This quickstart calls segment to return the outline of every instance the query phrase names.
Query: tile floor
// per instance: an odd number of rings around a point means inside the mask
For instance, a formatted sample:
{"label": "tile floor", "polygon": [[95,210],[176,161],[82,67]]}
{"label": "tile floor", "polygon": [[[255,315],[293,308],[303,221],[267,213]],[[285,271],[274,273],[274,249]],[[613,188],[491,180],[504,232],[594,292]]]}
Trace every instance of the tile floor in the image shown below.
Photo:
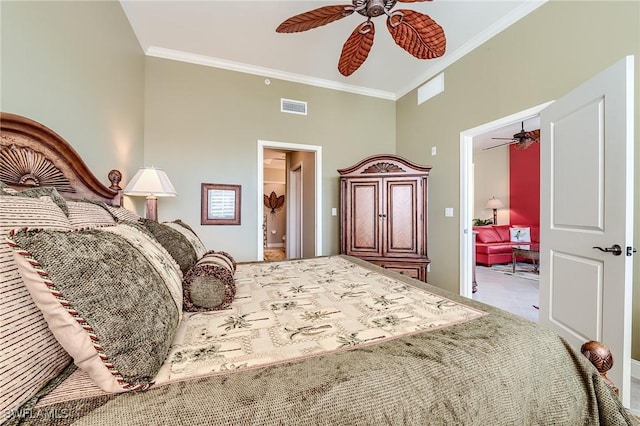
{"label": "tile floor", "polygon": [[[526,318],[538,323],[538,310],[532,306],[538,305],[539,297],[539,281],[521,278],[494,271],[487,267],[476,266],[476,278],[479,290],[473,295],[473,299],[495,306],[507,311]],[[634,415],[640,416],[640,379],[632,378],[631,393],[631,408]]]}

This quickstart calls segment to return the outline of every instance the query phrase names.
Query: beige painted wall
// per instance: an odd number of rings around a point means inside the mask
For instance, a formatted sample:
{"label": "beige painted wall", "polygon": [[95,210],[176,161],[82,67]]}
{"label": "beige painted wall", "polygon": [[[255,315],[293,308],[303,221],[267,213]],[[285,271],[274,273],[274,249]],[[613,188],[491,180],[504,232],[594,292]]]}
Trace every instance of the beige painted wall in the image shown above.
{"label": "beige painted wall", "polygon": [[[397,102],[397,153],[415,161],[431,164],[429,211],[429,255],[431,262],[430,283],[457,292],[459,287],[459,216],[460,132],[545,102],[557,99],[591,77],[629,54],[635,54],[635,74],[636,147],[640,146],[640,42],[640,1],[602,1],[569,2],[552,0],[456,62],[445,70],[445,91],[424,104],[417,106],[415,89]],[[635,256],[633,347],[633,358],[640,358],[640,314],[640,256]],[[635,246],[640,248],[640,185],[635,185]],[[640,180],[640,149],[635,149],[636,181]],[[444,207],[454,207],[455,218],[445,218]],[[436,157],[429,156],[429,146],[438,146]]]}
{"label": "beige painted wall", "polygon": [[[339,216],[331,216],[331,207],[339,207],[339,178],[336,170],[350,165],[371,154],[395,152],[395,102],[272,79],[267,86],[263,77],[163,59],[148,57],[146,61],[146,80],[145,163],[164,168],[176,188],[178,197],[158,200],[159,220],[181,218],[191,225],[210,249],[228,250],[240,261],[256,260],[258,237],[258,214],[262,217],[262,207],[257,204],[258,194],[262,196],[262,187],[257,188],[257,142],[262,140],[321,146],[323,158],[322,198],[323,254],[333,254],[339,251]],[[240,226],[200,226],[200,182],[242,184],[242,222]],[[280,98],[308,101],[308,116],[280,113]]]}
{"label": "beige painted wall", "polygon": [[493,219],[493,210],[485,208],[486,202],[493,197],[501,200],[506,208],[497,210],[497,220],[498,224],[510,224],[509,209],[509,150],[507,146],[500,148],[484,151],[480,150],[473,153],[474,169],[474,211],[473,218],[489,219]]}
{"label": "beige painted wall", "polygon": [[96,176],[106,182],[108,171],[114,168],[122,170],[125,183],[143,162],[144,122],[144,55],[119,2],[29,2],[4,0],[0,2],[1,22],[1,82],[0,109],[34,119],[55,131],[72,144]]}

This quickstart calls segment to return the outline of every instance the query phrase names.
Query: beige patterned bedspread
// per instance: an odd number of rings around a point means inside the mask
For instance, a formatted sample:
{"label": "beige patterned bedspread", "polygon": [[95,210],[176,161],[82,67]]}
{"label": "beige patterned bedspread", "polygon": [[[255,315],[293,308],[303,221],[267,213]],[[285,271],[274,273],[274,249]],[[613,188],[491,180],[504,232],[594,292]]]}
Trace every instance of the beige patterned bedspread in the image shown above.
{"label": "beige patterned bedspread", "polygon": [[395,337],[444,327],[481,317],[483,312],[407,284],[403,282],[355,264],[337,256],[281,262],[240,264],[235,275],[237,294],[230,308],[223,311],[185,314],[167,358],[156,379],[156,385],[197,376],[263,366],[384,341]]}

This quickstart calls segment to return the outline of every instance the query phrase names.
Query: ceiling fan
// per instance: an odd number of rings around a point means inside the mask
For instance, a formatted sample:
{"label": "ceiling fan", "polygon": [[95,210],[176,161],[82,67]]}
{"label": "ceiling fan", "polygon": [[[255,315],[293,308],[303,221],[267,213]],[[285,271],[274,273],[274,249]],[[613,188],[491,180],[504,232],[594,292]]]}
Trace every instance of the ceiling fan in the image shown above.
{"label": "ceiling fan", "polygon": [[509,142],[499,144],[489,147],[482,149],[487,150],[495,148],[502,146],[515,144],[515,148],[520,149],[525,149],[532,145],[532,144],[536,142],[540,143],[540,130],[538,129],[531,131],[524,131],[524,121],[521,124],[521,131],[515,134],[510,138],[503,138],[495,137],[491,139],[500,140],[509,140]]}
{"label": "ceiling fan", "polygon": [[336,21],[357,12],[368,19],[356,27],[343,46],[338,65],[339,72],[345,76],[349,76],[359,68],[365,61],[373,44],[375,29],[372,19],[383,14],[387,15],[387,28],[396,44],[418,59],[432,59],[444,55],[446,48],[446,38],[443,28],[427,15],[411,10],[403,9],[390,11],[398,1],[408,3],[427,1],[432,0],[353,0],[351,5],[334,5],[321,7],[291,17],[283,22],[277,27],[276,32],[281,33],[290,33],[306,31]]}

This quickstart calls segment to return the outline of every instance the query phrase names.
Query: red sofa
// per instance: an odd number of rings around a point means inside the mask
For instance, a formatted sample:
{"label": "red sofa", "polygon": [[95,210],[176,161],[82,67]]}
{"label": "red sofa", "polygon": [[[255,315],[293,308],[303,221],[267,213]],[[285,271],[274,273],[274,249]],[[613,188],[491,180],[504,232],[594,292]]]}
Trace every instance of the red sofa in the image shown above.
{"label": "red sofa", "polygon": [[490,266],[494,264],[507,263],[512,263],[512,245],[525,245],[530,243],[514,242],[510,242],[510,228],[521,228],[526,227],[530,228],[531,244],[539,244],[539,226],[535,225],[531,226],[527,225],[489,225],[485,226],[474,226],[473,231],[477,232],[475,243],[476,264]]}

